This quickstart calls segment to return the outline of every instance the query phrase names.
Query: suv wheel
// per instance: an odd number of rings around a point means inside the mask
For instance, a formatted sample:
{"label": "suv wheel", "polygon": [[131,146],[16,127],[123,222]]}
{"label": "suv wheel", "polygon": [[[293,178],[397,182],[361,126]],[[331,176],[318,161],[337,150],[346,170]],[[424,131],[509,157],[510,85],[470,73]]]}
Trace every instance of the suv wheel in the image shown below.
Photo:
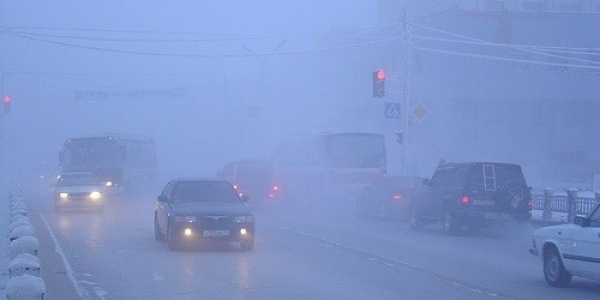
{"label": "suv wheel", "polygon": [[551,247],[544,255],[544,259],[543,263],[545,279],[549,286],[556,287],[566,287],[569,283],[571,279],[571,275],[565,269],[560,256],[557,250]]}
{"label": "suv wheel", "polygon": [[443,224],[443,228],[446,233],[449,234],[454,234],[458,233],[461,228],[462,227],[453,210],[447,207],[444,211],[442,220]]}
{"label": "suv wheel", "polygon": [[515,220],[522,222],[526,221],[530,221],[532,216],[531,212],[527,213],[522,213],[514,215]]}
{"label": "suv wheel", "polygon": [[409,221],[411,229],[415,230],[419,230],[424,228],[424,224],[420,211],[419,207],[416,205],[411,205],[409,211]]}

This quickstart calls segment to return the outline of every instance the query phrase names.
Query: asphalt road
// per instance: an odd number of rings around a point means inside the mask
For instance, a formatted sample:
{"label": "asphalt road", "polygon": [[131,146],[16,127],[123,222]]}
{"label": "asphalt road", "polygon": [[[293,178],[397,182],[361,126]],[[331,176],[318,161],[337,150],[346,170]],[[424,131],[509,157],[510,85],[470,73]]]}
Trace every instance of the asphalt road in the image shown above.
{"label": "asphalt road", "polygon": [[406,223],[355,218],[349,210],[328,207],[316,209],[285,208],[278,206],[256,208],[258,230],[254,252],[242,252],[236,243],[215,244],[179,252],[170,252],[164,243],[155,241],[153,234],[154,196],[142,196],[135,199],[112,199],[102,213],[86,212],[53,212],[50,199],[43,196],[29,196],[31,214],[42,243],[43,276],[47,285],[46,300],[61,299],[582,299],[599,299],[600,283],[576,278],[567,289],[549,288],[544,281],[539,260],[527,252],[531,242],[532,225],[528,223],[512,223],[498,226],[477,234],[450,236],[443,234],[438,224],[421,231],[412,231]]}

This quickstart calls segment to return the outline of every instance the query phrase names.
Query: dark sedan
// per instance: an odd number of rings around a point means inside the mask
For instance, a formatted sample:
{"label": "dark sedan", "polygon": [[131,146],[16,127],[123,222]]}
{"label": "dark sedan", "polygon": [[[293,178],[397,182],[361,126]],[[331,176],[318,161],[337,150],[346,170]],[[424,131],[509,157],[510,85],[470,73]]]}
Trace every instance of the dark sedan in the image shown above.
{"label": "dark sedan", "polygon": [[357,201],[357,216],[362,217],[371,216],[389,220],[394,219],[402,220],[407,220],[408,204],[417,186],[422,185],[422,178],[413,176],[399,176],[387,176],[375,181],[370,185],[366,187],[358,194]]}
{"label": "dark sedan", "polygon": [[254,243],[255,227],[254,216],[243,202],[248,201],[247,197],[239,197],[231,184],[223,180],[217,179],[177,179],[171,181],[167,184],[158,198],[155,211],[155,240],[166,240],[170,250],[176,250],[195,242],[214,241],[230,241],[239,242],[242,250],[249,251],[253,249]]}

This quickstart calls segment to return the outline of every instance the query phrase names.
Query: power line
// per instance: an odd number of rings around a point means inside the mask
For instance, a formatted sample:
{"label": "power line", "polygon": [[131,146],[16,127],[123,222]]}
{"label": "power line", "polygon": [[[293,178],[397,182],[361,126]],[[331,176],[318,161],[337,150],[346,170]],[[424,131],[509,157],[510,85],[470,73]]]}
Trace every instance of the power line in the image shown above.
{"label": "power line", "polygon": [[489,55],[476,54],[460,52],[443,50],[434,48],[422,47],[414,47],[414,49],[444,54],[456,55],[465,57],[474,58],[486,59],[491,60],[511,62],[538,65],[557,67],[568,67],[588,69],[596,71],[600,71],[600,66],[589,66],[576,64],[558,63],[518,59],[501,57]]}
{"label": "power line", "polygon": [[382,39],[374,41],[364,42],[340,46],[318,48],[316,49],[303,50],[271,53],[241,53],[243,54],[225,53],[200,54],[194,53],[190,54],[178,53],[164,53],[141,51],[117,49],[113,48],[90,46],[64,42],[41,38],[37,38],[32,36],[14,33],[0,32],[3,35],[46,43],[59,45],[67,47],[123,54],[151,56],[193,58],[213,58],[258,57],[282,56],[289,55],[293,55],[308,54],[345,49],[361,47],[369,45],[391,42],[400,38],[398,37],[394,37]]}
{"label": "power line", "polygon": [[[582,62],[588,64],[599,65],[600,67],[600,62],[587,59],[581,59],[563,55],[559,55],[546,52],[540,50],[539,51],[540,47],[534,47],[530,45],[525,45],[501,43],[495,43],[481,39],[459,34],[426,26],[415,23],[411,23],[411,25],[436,32],[468,40],[467,41],[455,40],[444,40],[459,43],[467,43],[480,45],[485,46],[493,46],[511,49],[533,54],[549,57],[556,58],[563,60],[578,62]],[[440,38],[426,37],[420,36],[421,38],[436,39],[441,40]],[[594,49],[599,51],[600,49]],[[579,64],[574,66],[580,66]]]}

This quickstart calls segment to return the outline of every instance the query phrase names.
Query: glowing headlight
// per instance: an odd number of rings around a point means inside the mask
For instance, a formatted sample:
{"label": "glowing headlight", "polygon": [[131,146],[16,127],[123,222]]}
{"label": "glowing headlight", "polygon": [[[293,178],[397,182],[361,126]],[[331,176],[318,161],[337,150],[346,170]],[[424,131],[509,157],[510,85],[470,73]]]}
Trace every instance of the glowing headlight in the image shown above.
{"label": "glowing headlight", "polygon": [[254,217],[252,216],[238,216],[234,218],[235,223],[236,222],[254,222]]}
{"label": "glowing headlight", "polygon": [[175,222],[197,222],[197,218],[194,216],[175,216]]}
{"label": "glowing headlight", "polygon": [[186,228],[184,231],[184,234],[187,236],[191,236],[192,234],[192,230],[190,228]]}
{"label": "glowing headlight", "polygon": [[105,184],[106,187],[109,187],[113,186],[113,182],[109,180],[109,182],[108,180]]}
{"label": "glowing headlight", "polygon": [[246,235],[248,233],[246,229],[245,228],[241,228],[240,230],[240,234],[242,235]]}
{"label": "glowing headlight", "polygon": [[62,199],[67,199],[69,195],[69,194],[65,192],[61,192],[60,194],[59,192],[59,197]]}
{"label": "glowing headlight", "polygon": [[99,192],[95,191],[90,193],[90,198],[94,200],[100,199],[102,196],[103,195]]}

